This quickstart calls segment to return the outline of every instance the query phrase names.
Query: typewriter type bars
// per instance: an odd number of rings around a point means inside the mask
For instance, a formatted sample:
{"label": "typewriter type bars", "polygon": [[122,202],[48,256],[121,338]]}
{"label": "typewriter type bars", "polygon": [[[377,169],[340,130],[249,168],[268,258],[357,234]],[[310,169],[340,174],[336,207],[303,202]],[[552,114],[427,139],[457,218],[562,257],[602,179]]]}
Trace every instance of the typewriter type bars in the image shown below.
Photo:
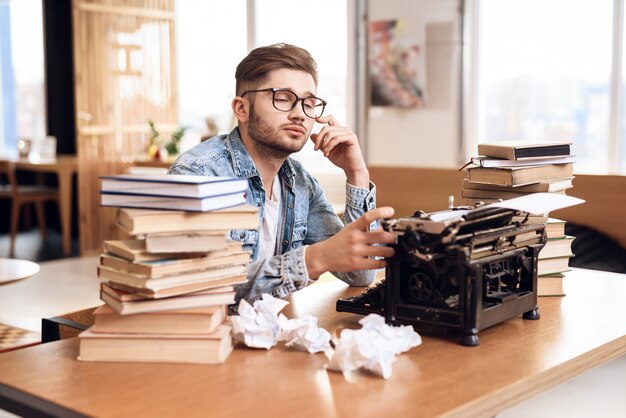
{"label": "typewriter type bars", "polygon": [[[417,329],[450,328],[462,330],[461,345],[474,346],[479,344],[478,332],[488,327],[521,314],[524,319],[539,319],[537,304],[537,255],[545,243],[545,224],[525,225],[526,213],[510,209],[489,207],[480,207],[472,210],[452,210],[429,215],[418,211],[413,217],[401,218],[383,222],[384,229],[399,234],[394,257],[388,260],[385,279],[357,296],[337,301],[337,310],[362,314],[377,313],[385,317],[389,324],[411,324]],[[513,222],[513,216],[520,217],[525,221]]]}

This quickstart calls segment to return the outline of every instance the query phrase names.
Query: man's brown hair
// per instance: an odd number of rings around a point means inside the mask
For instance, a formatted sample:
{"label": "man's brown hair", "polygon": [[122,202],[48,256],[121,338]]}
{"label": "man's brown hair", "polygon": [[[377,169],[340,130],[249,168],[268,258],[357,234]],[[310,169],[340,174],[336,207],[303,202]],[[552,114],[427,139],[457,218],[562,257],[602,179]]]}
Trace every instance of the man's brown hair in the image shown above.
{"label": "man's brown hair", "polygon": [[278,69],[289,69],[305,71],[312,76],[316,86],[318,82],[317,66],[316,63],[308,51],[297,46],[283,43],[278,43],[271,45],[257,48],[251,51],[239,64],[236,69],[235,75],[236,81],[236,94],[239,95],[243,93],[242,89],[248,89],[256,87],[259,83],[266,79],[271,71]]}

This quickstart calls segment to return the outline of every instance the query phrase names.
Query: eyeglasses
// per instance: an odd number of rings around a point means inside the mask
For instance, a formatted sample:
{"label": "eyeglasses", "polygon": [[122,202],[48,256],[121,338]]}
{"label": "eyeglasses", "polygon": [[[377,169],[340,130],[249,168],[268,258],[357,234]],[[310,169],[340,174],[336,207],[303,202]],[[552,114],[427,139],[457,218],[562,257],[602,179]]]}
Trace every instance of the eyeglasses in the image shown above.
{"label": "eyeglasses", "polygon": [[298,102],[301,101],[303,111],[307,117],[314,119],[321,117],[327,103],[325,100],[312,96],[304,97],[300,97],[292,91],[288,89],[278,88],[265,88],[267,89],[252,90],[248,90],[242,93],[241,96],[242,97],[249,93],[262,92],[272,92],[272,99],[273,105],[278,111],[288,112],[295,108]]}

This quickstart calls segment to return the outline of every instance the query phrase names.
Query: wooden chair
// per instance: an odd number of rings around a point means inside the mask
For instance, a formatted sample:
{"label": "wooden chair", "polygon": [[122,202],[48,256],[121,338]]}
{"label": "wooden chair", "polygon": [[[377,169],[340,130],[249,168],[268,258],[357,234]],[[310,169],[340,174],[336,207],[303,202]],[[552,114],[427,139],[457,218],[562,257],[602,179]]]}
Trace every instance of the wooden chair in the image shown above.
{"label": "wooden chair", "polygon": [[10,161],[0,161],[0,178],[4,177],[4,182],[0,182],[0,199],[11,199],[10,235],[11,233],[10,248],[10,256],[13,257],[15,250],[15,243],[22,206],[30,203],[34,203],[38,222],[42,239],[46,239],[46,229],[44,203],[47,201],[56,201],[58,208],[59,202],[59,196],[58,191],[54,188],[37,185],[18,185],[14,164]]}

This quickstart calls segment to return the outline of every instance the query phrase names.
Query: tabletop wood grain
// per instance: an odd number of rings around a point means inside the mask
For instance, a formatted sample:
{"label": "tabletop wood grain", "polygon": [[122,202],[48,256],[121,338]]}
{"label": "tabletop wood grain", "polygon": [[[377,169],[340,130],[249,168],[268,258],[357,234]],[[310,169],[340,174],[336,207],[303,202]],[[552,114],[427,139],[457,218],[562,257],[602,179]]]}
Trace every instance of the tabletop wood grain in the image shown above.
{"label": "tabletop wood grain", "polygon": [[[327,360],[323,354],[309,354],[281,346],[268,350],[236,348],[225,364],[217,366],[77,362],[78,344],[75,338],[0,355],[0,384],[53,402],[67,409],[94,416],[303,416],[343,417],[348,416],[493,416],[504,409],[626,352],[626,305],[622,300],[626,292],[626,275],[576,269],[567,275],[565,281],[566,297],[544,297],[539,299],[541,320],[527,321],[517,317],[480,332],[480,347],[459,346],[457,333],[442,337],[423,336],[423,344],[398,357],[389,380],[360,371],[347,375],[325,370]],[[311,286],[293,295],[284,313],[289,317],[311,314],[318,317],[320,325],[331,331],[355,325],[359,315],[335,312],[334,305],[337,298],[361,291],[334,280]]]}

